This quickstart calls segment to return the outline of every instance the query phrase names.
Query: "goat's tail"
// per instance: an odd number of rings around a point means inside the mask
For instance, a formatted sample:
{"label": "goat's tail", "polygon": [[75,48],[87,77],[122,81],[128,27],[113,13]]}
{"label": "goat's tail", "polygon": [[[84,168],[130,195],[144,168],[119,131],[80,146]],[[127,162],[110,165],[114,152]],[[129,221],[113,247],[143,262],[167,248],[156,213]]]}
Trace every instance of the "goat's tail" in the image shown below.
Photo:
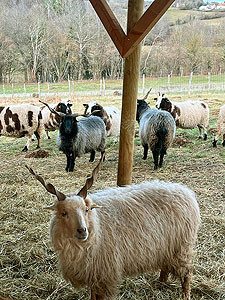
{"label": "goat's tail", "polygon": [[[155,145],[154,150],[152,150],[154,162],[154,169],[156,170],[157,168],[162,166],[163,162],[163,158],[166,153],[167,148],[166,145],[166,139],[168,134],[168,130],[164,127],[162,127],[157,131],[156,135],[157,137],[157,141]],[[159,161],[159,157],[160,155],[160,159]]]}

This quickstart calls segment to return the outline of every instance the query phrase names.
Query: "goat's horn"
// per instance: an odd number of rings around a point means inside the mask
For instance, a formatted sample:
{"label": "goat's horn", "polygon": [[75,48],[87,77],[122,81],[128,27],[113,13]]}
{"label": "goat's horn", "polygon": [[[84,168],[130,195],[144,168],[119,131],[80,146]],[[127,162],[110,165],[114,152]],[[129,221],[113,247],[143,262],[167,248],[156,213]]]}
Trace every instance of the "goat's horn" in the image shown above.
{"label": "goat's horn", "polygon": [[103,161],[105,157],[105,153],[106,152],[102,153],[101,158],[98,164],[94,169],[92,172],[92,176],[88,178],[87,179],[85,184],[83,188],[79,191],[77,195],[84,198],[85,200],[87,196],[87,192],[89,188],[90,189],[93,184],[100,169]]}
{"label": "goat's horn", "polygon": [[147,99],[149,94],[152,89],[151,87],[143,99],[144,100],[146,100]]}
{"label": "goat's horn", "polygon": [[62,117],[66,115],[67,114],[61,113],[63,112],[58,112],[52,108],[46,103],[40,100],[38,101],[48,107],[51,112],[58,115],[58,116]]}
{"label": "goat's horn", "polygon": [[81,116],[86,117],[90,116],[90,114],[87,114],[83,113],[85,114],[76,113],[74,114],[71,115],[71,116],[76,118],[77,117]]}
{"label": "goat's horn", "polygon": [[29,171],[32,175],[34,175],[37,180],[43,185],[48,192],[52,194],[57,196],[58,200],[61,201],[65,200],[66,196],[55,188],[51,183],[45,184],[45,182],[43,178],[35,173],[32,168],[31,168],[26,165],[25,166]]}

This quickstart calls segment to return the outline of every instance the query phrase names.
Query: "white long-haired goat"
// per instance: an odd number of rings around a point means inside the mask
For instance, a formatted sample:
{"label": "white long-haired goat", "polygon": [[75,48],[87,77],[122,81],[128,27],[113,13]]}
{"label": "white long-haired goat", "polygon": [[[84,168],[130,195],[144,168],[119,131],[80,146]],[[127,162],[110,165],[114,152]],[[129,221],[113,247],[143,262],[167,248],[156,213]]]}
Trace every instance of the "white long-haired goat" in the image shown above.
{"label": "white long-haired goat", "polygon": [[53,210],[54,214],[50,224],[50,236],[55,250],[59,257],[59,265],[64,278],[70,281],[75,288],[87,286],[91,289],[91,300],[98,300],[112,299],[117,294],[117,285],[123,276],[133,276],[144,273],[161,270],[160,281],[166,281],[170,272],[181,279],[184,300],[190,300],[190,283],[192,271],[192,264],[193,248],[196,240],[198,227],[200,223],[200,217],[199,208],[193,192],[184,185],[160,181],[144,182],[140,184],[123,187],[109,188],[95,193],[87,197],[87,191],[91,186],[102,162],[103,156],[92,174],[92,177],[87,179],[85,186],[76,194],[65,195],[57,190],[52,184],[45,184],[43,178],[35,174],[33,170],[27,167],[32,174],[36,177],[49,192],[57,196],[58,200],[48,208]]}

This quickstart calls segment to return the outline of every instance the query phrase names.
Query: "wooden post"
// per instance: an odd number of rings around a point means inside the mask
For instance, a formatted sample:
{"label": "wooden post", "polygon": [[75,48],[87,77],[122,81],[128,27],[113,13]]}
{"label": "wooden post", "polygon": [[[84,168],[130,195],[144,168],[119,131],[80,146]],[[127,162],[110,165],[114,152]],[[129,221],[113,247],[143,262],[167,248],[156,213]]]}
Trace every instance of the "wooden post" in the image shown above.
{"label": "wooden post", "polygon": [[[139,71],[140,63],[141,43],[135,49],[125,60],[124,77],[123,86],[122,109],[121,120],[120,137],[119,154],[118,175],[117,184],[120,186],[131,184],[132,180],[133,155],[134,147],[134,139],[136,115],[138,87]],[[135,25],[142,15],[143,11],[144,0],[128,0],[128,11],[127,32],[129,33],[130,29]]]}

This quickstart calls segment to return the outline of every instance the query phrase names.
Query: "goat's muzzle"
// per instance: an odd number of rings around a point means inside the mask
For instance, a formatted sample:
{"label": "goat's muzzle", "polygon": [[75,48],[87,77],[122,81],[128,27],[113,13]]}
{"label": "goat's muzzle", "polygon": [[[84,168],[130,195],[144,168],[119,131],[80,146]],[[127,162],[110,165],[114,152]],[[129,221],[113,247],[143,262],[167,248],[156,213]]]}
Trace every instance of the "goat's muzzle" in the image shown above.
{"label": "goat's muzzle", "polygon": [[89,234],[87,228],[85,227],[80,227],[79,229],[78,227],[76,234],[76,238],[81,241],[84,242],[88,239]]}

